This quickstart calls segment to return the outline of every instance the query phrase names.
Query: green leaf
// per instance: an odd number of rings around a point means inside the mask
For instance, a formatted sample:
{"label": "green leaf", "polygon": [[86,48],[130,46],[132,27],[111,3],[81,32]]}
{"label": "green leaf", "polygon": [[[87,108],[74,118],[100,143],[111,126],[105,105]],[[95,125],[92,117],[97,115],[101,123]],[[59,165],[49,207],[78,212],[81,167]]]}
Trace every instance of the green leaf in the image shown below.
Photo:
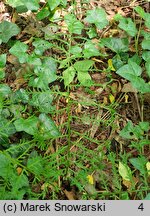
{"label": "green leaf", "polygon": [[31,153],[29,158],[27,162],[27,167],[29,170],[29,171],[33,173],[37,176],[43,175],[41,174],[44,172],[43,161],[42,157],[38,155],[36,151],[35,151]]}
{"label": "green leaf", "polygon": [[56,138],[60,135],[60,133],[55,124],[49,116],[48,116],[44,113],[43,113],[39,115],[40,125],[40,132],[41,136],[45,139]]}
{"label": "green leaf", "polygon": [[96,28],[92,28],[92,26],[87,33],[90,39],[95,38],[93,37],[97,37],[97,35]]}
{"label": "green leaf", "polygon": [[119,135],[124,138],[127,139],[132,139],[133,137],[133,127],[134,129],[133,124],[131,121],[129,121],[124,128],[120,131]]}
{"label": "green leaf", "polygon": [[150,128],[150,123],[148,122],[139,122],[139,125],[142,130],[148,132]]}
{"label": "green leaf", "polygon": [[54,10],[59,4],[60,6],[61,0],[48,0],[48,3],[51,10]]}
{"label": "green leaf", "polygon": [[150,60],[145,63],[146,72],[150,79]]}
{"label": "green leaf", "polygon": [[40,0],[7,0],[7,3],[11,6],[15,8],[24,6],[29,10],[33,11],[37,11],[39,8],[39,4],[38,4]]}
{"label": "green leaf", "polygon": [[10,87],[6,84],[0,84],[0,96],[4,97],[8,97],[11,92],[11,91]]}
{"label": "green leaf", "polygon": [[37,11],[39,8],[39,4],[38,4],[40,0],[31,0],[33,1],[29,0],[21,0],[23,4],[28,8],[26,9],[33,11]]}
{"label": "green leaf", "polygon": [[132,85],[132,86],[138,90],[139,92],[144,93],[150,93],[150,83],[146,83],[141,77],[133,76],[132,81],[131,79]]}
{"label": "green leaf", "polygon": [[146,14],[143,8],[139,6],[138,6],[133,9],[139,14],[141,18],[145,19],[146,18]]}
{"label": "green leaf", "polygon": [[99,51],[96,47],[96,45],[89,40],[90,41],[85,42],[84,47],[83,53],[85,58],[89,58],[93,56],[100,56],[100,52]]}
{"label": "green leaf", "polygon": [[3,79],[5,76],[5,69],[4,68],[6,64],[6,54],[1,54],[0,57],[0,79]]}
{"label": "green leaf", "polygon": [[150,61],[150,51],[143,51],[142,56],[142,58],[146,61]]}
{"label": "green leaf", "polygon": [[39,11],[36,15],[36,18],[39,20],[41,20],[49,16],[50,14],[49,8],[47,7],[45,7],[41,9],[40,12]]}
{"label": "green leaf", "polygon": [[79,81],[81,84],[81,85],[86,86],[87,86],[87,87],[92,85],[93,83],[91,77],[88,73],[88,72],[81,71],[77,73],[77,77]]}
{"label": "green leaf", "polygon": [[12,94],[12,99],[11,97],[12,101],[12,102],[16,103],[20,103],[21,102],[25,104],[29,102],[29,95],[26,90],[21,88],[22,89],[20,89],[16,91]]}
{"label": "green leaf", "polygon": [[7,119],[2,117],[1,115],[0,118],[0,135],[9,136],[13,135],[16,131],[16,130],[13,123],[8,120]]}
{"label": "green leaf", "polygon": [[43,61],[41,66],[39,66],[35,67],[34,72],[36,76],[36,78],[32,77],[30,78],[29,85],[35,87],[45,90],[49,89],[48,84],[56,80],[57,79],[56,72],[56,63],[54,59],[49,57],[50,58],[45,58]]}
{"label": "green leaf", "polygon": [[150,28],[150,14],[148,13],[146,13],[145,22],[145,26],[148,28]]}
{"label": "green leaf", "polygon": [[136,26],[134,22],[133,22],[131,18],[127,18],[121,17],[122,18],[118,21],[120,21],[118,26],[122,29],[128,33],[128,35],[132,36],[132,37],[136,36],[137,32]]}
{"label": "green leaf", "polygon": [[150,200],[150,193],[148,193],[144,199],[145,200]]}
{"label": "green leaf", "polygon": [[7,158],[3,153],[0,153],[0,176],[5,179],[8,179],[10,175],[11,173],[12,175],[12,167],[11,162],[8,156]]}
{"label": "green leaf", "polygon": [[140,171],[140,173],[144,175],[146,172],[146,165],[147,159],[145,157],[141,156],[142,157],[134,158],[129,159],[130,163],[138,170]]}
{"label": "green leaf", "polygon": [[24,187],[29,187],[29,184],[27,176],[22,173],[19,175],[16,174],[18,173],[15,173],[11,176],[10,181],[11,185],[13,189],[12,190],[14,194],[18,192],[18,190],[19,190]]}
{"label": "green leaf", "polygon": [[83,30],[84,25],[78,20],[77,19],[74,14],[69,14],[65,16],[64,19],[68,27],[69,32],[72,34],[72,33],[77,34],[81,34],[82,28]]}
{"label": "green leaf", "polygon": [[80,71],[85,72],[89,70],[92,65],[93,67],[94,61],[92,60],[83,60],[82,61],[78,61],[74,64],[74,68],[77,70],[75,71],[82,72]]}
{"label": "green leaf", "polygon": [[79,56],[82,51],[82,48],[77,45],[73,46],[71,46],[70,51],[70,53],[76,55],[74,56]]}
{"label": "green leaf", "polygon": [[142,48],[145,49],[150,50],[150,39],[144,39],[142,42]]}
{"label": "green leaf", "polygon": [[73,80],[75,76],[76,71],[75,70],[73,66],[71,66],[67,68],[63,73],[63,77],[65,86],[68,86]]}
{"label": "green leaf", "polygon": [[43,56],[41,55],[45,52],[44,51],[52,47],[53,45],[53,44],[48,42],[48,41],[38,38],[36,39],[35,40],[32,44],[35,48],[34,50],[35,54],[39,55]]}
{"label": "green leaf", "polygon": [[100,44],[104,45],[105,46],[118,54],[121,52],[127,52],[129,50],[128,45],[129,47],[129,43],[128,38],[115,38],[111,37],[113,38],[105,38],[101,39]]}
{"label": "green leaf", "polygon": [[106,17],[107,15],[104,9],[102,8],[95,8],[97,9],[89,10],[88,9],[86,16],[85,21],[92,24],[95,24],[98,29],[102,29],[108,25],[108,21]]}
{"label": "green leaf", "polygon": [[119,173],[123,179],[127,181],[131,181],[132,177],[132,173],[129,167],[121,162],[119,160]]}
{"label": "green leaf", "polygon": [[28,54],[25,52],[28,50],[28,46],[22,42],[18,41],[17,41],[9,51],[10,53],[18,58],[20,63],[24,63],[27,62],[28,58]]}
{"label": "green leaf", "polygon": [[28,60],[27,63],[33,66],[41,66],[42,64],[42,62],[40,58],[36,56],[38,55],[34,54],[36,53],[32,53],[32,54],[28,56]]}
{"label": "green leaf", "polygon": [[132,82],[136,77],[141,75],[142,71],[142,69],[139,65],[132,61],[129,61],[129,63],[125,65],[124,65],[115,72],[124,78]]}
{"label": "green leaf", "polygon": [[32,98],[29,103],[30,105],[38,108],[40,112],[47,113],[51,113],[54,109],[52,105],[53,96],[52,95],[50,91],[46,91],[48,92],[36,92],[32,94]]}
{"label": "green leaf", "polygon": [[0,23],[0,31],[1,35],[0,33],[0,39],[3,41],[1,42],[7,43],[9,39],[13,36],[17,35],[20,31],[20,29],[16,24],[6,21],[4,21]]}
{"label": "green leaf", "polygon": [[7,0],[7,4],[8,4],[12,7],[18,7],[23,5],[23,4],[22,0]]}
{"label": "green leaf", "polygon": [[4,68],[6,64],[6,54],[1,54],[0,57],[0,68]]}
{"label": "green leaf", "polygon": [[37,117],[33,116],[32,116],[27,119],[22,119],[24,118],[17,119],[14,123],[15,127],[17,131],[24,131],[29,134],[31,135],[35,135],[37,133],[37,129],[38,123],[39,121]]}

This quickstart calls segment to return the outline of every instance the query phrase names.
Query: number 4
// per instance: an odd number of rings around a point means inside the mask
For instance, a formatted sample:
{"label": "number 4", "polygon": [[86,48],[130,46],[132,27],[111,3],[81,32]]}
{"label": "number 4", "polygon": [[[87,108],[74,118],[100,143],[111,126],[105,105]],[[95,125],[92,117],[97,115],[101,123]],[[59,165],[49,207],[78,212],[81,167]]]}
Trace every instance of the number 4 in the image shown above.
{"label": "number 4", "polygon": [[144,209],[143,203],[141,203],[138,208],[139,210],[143,211]]}

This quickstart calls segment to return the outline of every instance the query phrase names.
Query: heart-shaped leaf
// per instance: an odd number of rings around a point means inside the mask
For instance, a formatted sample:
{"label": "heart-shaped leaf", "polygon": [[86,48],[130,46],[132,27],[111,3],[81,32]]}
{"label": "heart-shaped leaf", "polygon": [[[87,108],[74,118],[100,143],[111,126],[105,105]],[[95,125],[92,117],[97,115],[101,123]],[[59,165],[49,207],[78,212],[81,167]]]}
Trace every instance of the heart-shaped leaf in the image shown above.
{"label": "heart-shaped leaf", "polygon": [[93,56],[100,56],[100,52],[99,51],[97,47],[96,49],[96,45],[89,40],[90,41],[85,42],[84,47],[83,53],[85,58],[89,58]]}
{"label": "heart-shaped leaf", "polygon": [[60,135],[60,133],[58,129],[53,121],[49,116],[44,113],[43,113],[39,115],[40,125],[40,132],[41,136],[45,139],[56,138]]}
{"label": "heart-shaped leaf", "polygon": [[95,24],[98,29],[102,29],[108,25],[108,21],[106,17],[107,14],[106,13],[104,9],[102,8],[95,8],[97,9],[89,10],[88,9],[86,16],[85,21],[92,24]]}
{"label": "heart-shaped leaf", "polygon": [[127,38],[117,38],[111,37],[113,38],[105,38],[101,39],[100,44],[103,44],[101,45],[105,46],[115,52],[119,54],[121,52],[127,52],[129,50],[128,45],[129,47],[129,42]]}
{"label": "heart-shaped leaf", "polygon": [[20,31],[20,29],[16,24],[6,21],[4,21],[0,23],[0,31],[1,35],[0,33],[0,39],[3,41],[1,42],[7,43],[9,39],[13,36],[17,35]]}
{"label": "heart-shaped leaf", "polygon": [[37,130],[38,132],[37,128],[38,124],[39,121],[37,117],[33,116],[32,116],[27,119],[22,119],[24,118],[17,119],[14,123],[15,127],[17,131],[25,131],[27,133],[32,135],[37,134]]}
{"label": "heart-shaped leaf", "polygon": [[77,61],[74,65],[74,69],[75,67],[76,71],[80,72],[81,70],[83,72],[88,71],[90,67],[94,64],[94,61],[92,60],[84,60],[80,61]]}
{"label": "heart-shaped leaf", "polygon": [[28,54],[25,52],[28,50],[28,46],[22,42],[18,41],[17,41],[9,51],[9,52],[18,58],[20,63],[23,63],[27,62],[28,58]]}
{"label": "heart-shaped leaf", "polygon": [[81,34],[82,28],[83,30],[84,25],[78,20],[77,19],[74,14],[69,14],[65,16],[64,19],[68,27],[68,29],[70,33]]}

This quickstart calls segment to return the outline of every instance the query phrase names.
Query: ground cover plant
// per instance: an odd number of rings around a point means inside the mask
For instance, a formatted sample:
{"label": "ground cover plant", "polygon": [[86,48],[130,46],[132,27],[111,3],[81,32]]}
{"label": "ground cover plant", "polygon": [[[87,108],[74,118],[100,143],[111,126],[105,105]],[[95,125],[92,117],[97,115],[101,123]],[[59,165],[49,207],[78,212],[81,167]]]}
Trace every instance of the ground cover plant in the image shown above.
{"label": "ground cover plant", "polygon": [[29,1],[21,0],[15,1],[7,0],[0,3],[0,128],[0,199],[106,199],[121,200],[150,199],[149,187],[150,183],[150,112],[149,108],[150,102],[150,14],[148,1],[97,1],[83,0],[79,1],[55,0],[35,0]]}

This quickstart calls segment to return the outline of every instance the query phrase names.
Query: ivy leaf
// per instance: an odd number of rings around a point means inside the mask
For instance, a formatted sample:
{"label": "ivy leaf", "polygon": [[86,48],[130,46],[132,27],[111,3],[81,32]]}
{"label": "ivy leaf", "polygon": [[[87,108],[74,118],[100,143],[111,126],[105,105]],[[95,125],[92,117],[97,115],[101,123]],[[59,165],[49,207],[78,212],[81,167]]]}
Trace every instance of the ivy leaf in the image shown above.
{"label": "ivy leaf", "polygon": [[21,0],[24,6],[25,5],[26,6],[28,10],[35,11],[37,11],[39,8],[39,4],[38,4],[40,0],[31,0],[33,1],[29,0]]}
{"label": "ivy leaf", "polygon": [[141,75],[142,71],[142,69],[139,65],[132,61],[129,61],[129,63],[124,65],[115,72],[124,78],[132,82],[135,78]]}
{"label": "ivy leaf", "polygon": [[77,61],[74,65],[74,69],[75,67],[76,71],[80,72],[81,71],[85,72],[83,71],[88,71],[90,67],[94,64],[94,61],[92,60],[81,60],[83,61]]}
{"label": "ivy leaf", "polygon": [[20,31],[20,29],[16,24],[6,21],[4,21],[0,23],[0,31],[1,35],[0,33],[0,39],[3,41],[1,42],[7,43],[9,39],[13,36],[17,35]]}
{"label": "ivy leaf", "polygon": [[97,9],[89,10],[88,10],[86,15],[87,15],[85,19],[86,22],[93,24],[95,24],[98,29],[102,29],[108,25],[108,21],[106,17],[107,15],[104,9],[102,8],[95,8]]}
{"label": "ivy leaf", "polygon": [[11,6],[15,8],[17,8],[24,7],[24,6],[29,10],[33,11],[37,11],[39,8],[39,4],[37,3],[41,0],[31,0],[33,1],[29,0],[7,0],[7,3]]}
{"label": "ivy leaf", "polygon": [[49,89],[48,84],[56,80],[57,76],[56,75],[56,63],[54,59],[52,58],[47,58],[45,59],[44,59],[41,66],[39,66],[35,67],[34,72],[37,77],[36,78],[32,77],[30,78],[29,85],[35,87],[45,90]]}
{"label": "ivy leaf", "polygon": [[18,41],[11,47],[11,50],[10,48],[9,52],[18,58],[20,63],[24,63],[27,62],[28,58],[28,54],[25,52],[28,50],[28,46],[22,42]]}
{"label": "ivy leaf", "polygon": [[84,25],[78,20],[77,19],[74,14],[69,14],[65,16],[64,19],[68,27],[69,32],[72,34],[72,33],[77,34],[81,34],[82,28],[83,30]]}
{"label": "ivy leaf", "polygon": [[119,25],[119,29],[120,28],[127,32],[128,34],[129,35],[133,37],[136,36],[137,32],[136,26],[134,22],[133,22],[131,18],[127,18],[121,17],[122,18],[118,21],[120,21],[118,27]]}
{"label": "ivy leaf", "polygon": [[102,40],[101,38],[100,44],[104,45],[105,46],[118,54],[122,52],[127,52],[129,50],[128,45],[129,47],[129,42],[127,38],[103,38]]}
{"label": "ivy leaf", "polygon": [[23,4],[22,0],[7,0],[7,4],[8,4],[12,7],[18,7],[23,5]]}
{"label": "ivy leaf", "polygon": [[26,90],[21,88],[22,89],[20,89],[16,91],[12,94],[12,102],[16,103],[20,103],[21,102],[25,104],[29,102],[29,96]]}
{"label": "ivy leaf", "polygon": [[32,116],[27,119],[22,119],[24,118],[17,119],[14,123],[15,127],[17,131],[24,131],[29,134],[32,135],[36,134],[37,132],[37,126],[39,121],[37,117],[33,116]]}
{"label": "ivy leaf", "polygon": [[36,92],[32,94],[32,98],[29,103],[30,105],[38,108],[40,112],[47,113],[49,113],[53,111],[53,108],[52,103],[53,97],[50,91],[46,91],[48,92]]}
{"label": "ivy leaf", "polygon": [[48,0],[48,3],[51,10],[53,10],[59,5],[60,5],[61,0]]}
{"label": "ivy leaf", "polygon": [[142,42],[142,48],[145,49],[150,50],[150,39],[144,39]]}
{"label": "ivy leaf", "polygon": [[8,120],[7,119],[2,117],[1,115],[0,118],[0,135],[8,136],[13,135],[16,131],[16,130],[13,123]]}
{"label": "ivy leaf", "polygon": [[50,15],[50,11],[48,7],[46,7],[42,8],[36,15],[36,18],[39,20],[41,20],[49,16]]}
{"label": "ivy leaf", "polygon": [[148,13],[146,13],[145,24],[146,27],[149,28],[150,28],[150,14]]}
{"label": "ivy leaf", "polygon": [[150,59],[145,63],[146,72],[148,75],[150,79]]}
{"label": "ivy leaf", "polygon": [[119,173],[123,179],[123,180],[130,181],[131,181],[132,175],[132,173],[129,167],[121,162],[119,160]]}
{"label": "ivy leaf", "polygon": [[60,135],[60,133],[52,119],[49,117],[44,113],[43,113],[39,115],[40,125],[40,132],[41,136],[45,139],[56,138]]}
{"label": "ivy leaf", "polygon": [[6,54],[1,54],[0,57],[0,68],[4,68],[6,64]]}
{"label": "ivy leaf", "polygon": [[138,90],[139,92],[144,93],[150,93],[150,83],[146,83],[141,77],[133,76],[132,81],[131,79],[132,85],[132,86]]}
{"label": "ivy leaf", "polygon": [[34,50],[35,54],[39,55],[43,56],[41,55],[45,52],[44,51],[52,47],[54,45],[45,40],[38,38],[32,43],[35,48]]}
{"label": "ivy leaf", "polygon": [[0,79],[3,79],[5,77],[5,73],[4,68],[6,64],[6,54],[1,54],[0,57]]}
{"label": "ivy leaf", "polygon": [[10,87],[6,84],[0,84],[0,96],[5,97],[6,98],[10,95],[11,91]]}
{"label": "ivy leaf", "polygon": [[146,61],[150,61],[150,51],[143,51],[142,56],[142,58]]}
{"label": "ivy leaf", "polygon": [[70,53],[76,55],[74,56],[79,56],[82,51],[82,48],[77,45],[73,46],[71,46],[70,51]]}
{"label": "ivy leaf", "polygon": [[85,41],[83,53],[85,58],[89,58],[93,56],[99,56],[100,54],[99,50],[97,49],[95,44],[90,41],[87,41],[86,43]]}

